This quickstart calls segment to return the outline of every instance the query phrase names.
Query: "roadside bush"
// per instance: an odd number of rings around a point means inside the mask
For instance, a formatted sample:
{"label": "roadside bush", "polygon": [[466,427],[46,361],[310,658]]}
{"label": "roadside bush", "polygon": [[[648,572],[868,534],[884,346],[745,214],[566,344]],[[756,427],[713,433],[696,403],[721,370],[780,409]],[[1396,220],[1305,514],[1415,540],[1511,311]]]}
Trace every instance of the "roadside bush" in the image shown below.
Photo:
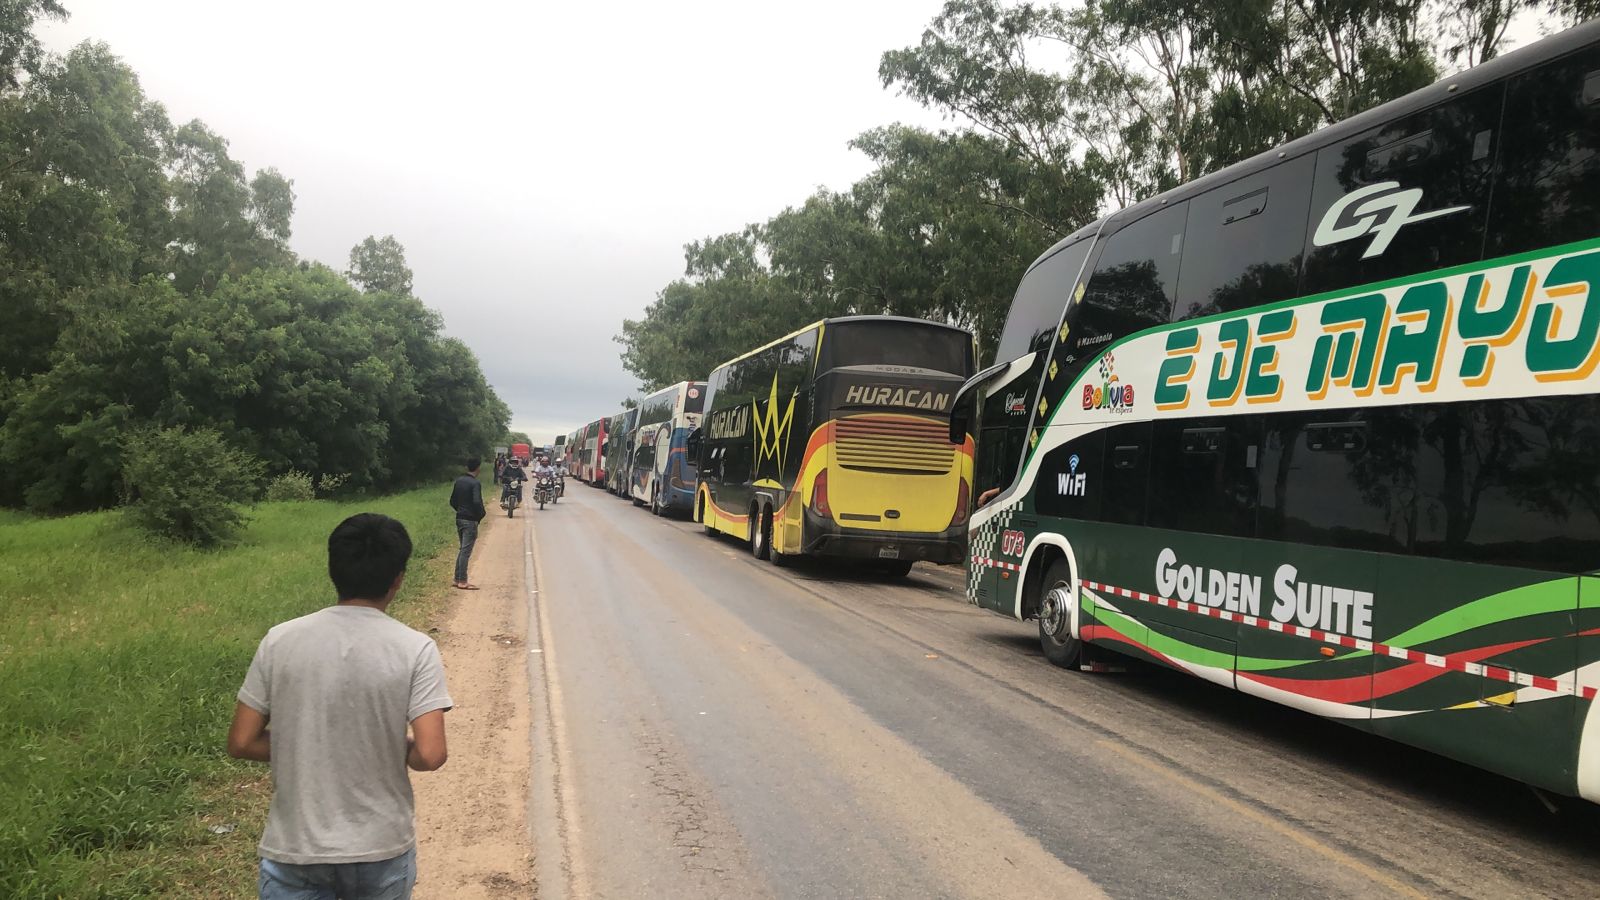
{"label": "roadside bush", "polygon": [[295,470],[291,470],[272,479],[267,486],[264,499],[268,501],[306,501],[315,499],[315,492],[312,479],[309,474]]}
{"label": "roadside bush", "polygon": [[232,543],[247,520],[239,505],[253,500],[262,478],[262,463],[252,455],[230,445],[215,430],[171,428],[141,432],[130,442],[125,457],[124,478],[130,493],[128,516],[137,526],[151,533],[208,548]]}

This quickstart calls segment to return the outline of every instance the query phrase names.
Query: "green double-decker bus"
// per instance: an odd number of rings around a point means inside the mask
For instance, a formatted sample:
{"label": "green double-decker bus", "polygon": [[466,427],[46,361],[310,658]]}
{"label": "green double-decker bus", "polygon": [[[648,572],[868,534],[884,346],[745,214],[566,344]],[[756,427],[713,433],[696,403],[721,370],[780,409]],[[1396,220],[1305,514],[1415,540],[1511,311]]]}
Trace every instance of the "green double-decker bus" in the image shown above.
{"label": "green double-decker bus", "polygon": [[1060,241],[1031,266],[1018,288],[994,365],[963,386],[952,432],[976,434],[975,476],[981,504],[970,521],[969,600],[1037,625],[1043,652],[1055,664],[1091,668],[1098,647],[1141,658],[1571,795],[1600,799],[1600,372],[1600,25],[1589,23],[1109,216]]}

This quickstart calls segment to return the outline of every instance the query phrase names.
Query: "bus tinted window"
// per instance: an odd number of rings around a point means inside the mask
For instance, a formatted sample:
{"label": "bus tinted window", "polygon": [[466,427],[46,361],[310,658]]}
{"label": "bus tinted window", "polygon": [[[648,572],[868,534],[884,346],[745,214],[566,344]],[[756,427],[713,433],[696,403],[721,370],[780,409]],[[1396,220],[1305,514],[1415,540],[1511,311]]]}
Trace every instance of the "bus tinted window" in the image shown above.
{"label": "bus tinted window", "polygon": [[1600,459],[1591,450],[1600,439],[1600,403],[1594,395],[1579,397],[1543,397],[1410,408],[1416,444],[1404,448],[1412,458],[1405,460],[1415,471],[1416,498],[1395,510],[1415,537],[1413,553],[1482,563],[1577,573],[1596,570],[1600,562]]}
{"label": "bus tinted window", "polygon": [[1085,257],[1094,244],[1094,240],[1085,238],[1040,262],[1027,274],[1016,292],[998,347],[996,362],[1009,362],[1031,351],[1047,347],[1061,321],[1063,312],[1075,288]]}
{"label": "bus tinted window", "polygon": [[1076,347],[1093,347],[1167,321],[1174,302],[1188,206],[1186,202],[1153,213],[1119,230],[1105,241],[1072,329]]}
{"label": "bus tinted window", "polygon": [[1113,341],[1168,321],[1179,271],[1188,202],[1155,212],[1121,229],[1105,240],[1081,302],[1074,306],[1068,316],[1070,330],[1066,341],[1056,348],[1054,363],[1059,369],[1055,384],[1066,386]]}
{"label": "bus tinted window", "polygon": [[1141,525],[1145,522],[1147,493],[1149,486],[1151,422],[1137,422],[1112,427],[1106,431],[1103,464],[1101,470],[1104,487],[1101,513],[1102,521],[1120,524]]}
{"label": "bus tinted window", "polygon": [[1254,537],[1260,430],[1260,421],[1250,417],[1220,417],[1162,421],[1154,424],[1151,453],[1154,494],[1160,499],[1150,505],[1149,526],[1242,537]]}
{"label": "bus tinted window", "polygon": [[705,404],[707,391],[706,386],[700,383],[691,382],[687,388],[684,400],[684,414],[697,414],[702,412]]}
{"label": "bus tinted window", "polygon": [[1176,320],[1234,311],[1298,296],[1305,227],[1309,213],[1315,156],[1308,154],[1212,190],[1190,200],[1183,257],[1172,318]]}
{"label": "bus tinted window", "polygon": [[1267,419],[1261,455],[1259,537],[1338,548],[1398,552],[1401,546],[1392,533],[1389,511],[1392,498],[1414,493],[1413,477],[1392,458],[1415,437],[1405,419],[1389,407],[1369,410],[1330,410],[1325,412],[1280,414]]}
{"label": "bus tinted window", "polygon": [[1481,259],[1489,204],[1503,90],[1489,87],[1427,111],[1395,121],[1318,152],[1303,291],[1314,294],[1432,270]]}
{"label": "bus tinted window", "polygon": [[853,366],[891,366],[923,369],[965,376],[972,371],[972,339],[969,333],[956,329],[933,325],[920,326],[904,321],[879,321],[864,320],[830,323],[824,333],[822,370]]}
{"label": "bus tinted window", "polygon": [[1600,68],[1600,49],[1592,48],[1517,77],[1509,86],[1498,183],[1495,191],[1489,253],[1495,256],[1585,239],[1600,234],[1600,98],[1594,96],[1593,79]]}
{"label": "bus tinted window", "polygon": [[775,349],[778,378],[778,391],[781,396],[786,396],[807,386],[813,374],[814,358],[817,342],[817,331],[813,329],[802,332]]}

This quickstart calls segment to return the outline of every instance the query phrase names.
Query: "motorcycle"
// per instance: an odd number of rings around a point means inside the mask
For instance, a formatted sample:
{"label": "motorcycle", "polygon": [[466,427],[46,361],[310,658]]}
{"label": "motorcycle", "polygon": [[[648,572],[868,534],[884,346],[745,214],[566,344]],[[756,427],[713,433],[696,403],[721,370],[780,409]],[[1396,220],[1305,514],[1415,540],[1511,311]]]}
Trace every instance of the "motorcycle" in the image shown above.
{"label": "motorcycle", "polygon": [[501,506],[507,510],[508,517],[514,517],[515,508],[520,504],[522,492],[522,480],[504,482],[501,501]]}
{"label": "motorcycle", "polygon": [[556,489],[555,478],[548,476],[542,476],[536,481],[534,495],[542,511],[546,503],[555,503]]}

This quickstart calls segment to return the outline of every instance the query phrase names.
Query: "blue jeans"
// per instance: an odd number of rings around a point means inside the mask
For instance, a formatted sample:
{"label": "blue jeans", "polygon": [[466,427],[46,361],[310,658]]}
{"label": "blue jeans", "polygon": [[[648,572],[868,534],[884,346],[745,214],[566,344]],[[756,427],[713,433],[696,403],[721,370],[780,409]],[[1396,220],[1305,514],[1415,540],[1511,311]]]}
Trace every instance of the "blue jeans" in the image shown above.
{"label": "blue jeans", "polygon": [[396,857],[381,861],[358,863],[298,865],[260,859],[258,883],[260,900],[409,900],[416,881],[416,852],[414,848]]}
{"label": "blue jeans", "polygon": [[460,545],[455,570],[455,582],[465,584],[468,580],[468,562],[472,553],[478,533],[479,525],[477,521],[457,518],[456,524]]}

